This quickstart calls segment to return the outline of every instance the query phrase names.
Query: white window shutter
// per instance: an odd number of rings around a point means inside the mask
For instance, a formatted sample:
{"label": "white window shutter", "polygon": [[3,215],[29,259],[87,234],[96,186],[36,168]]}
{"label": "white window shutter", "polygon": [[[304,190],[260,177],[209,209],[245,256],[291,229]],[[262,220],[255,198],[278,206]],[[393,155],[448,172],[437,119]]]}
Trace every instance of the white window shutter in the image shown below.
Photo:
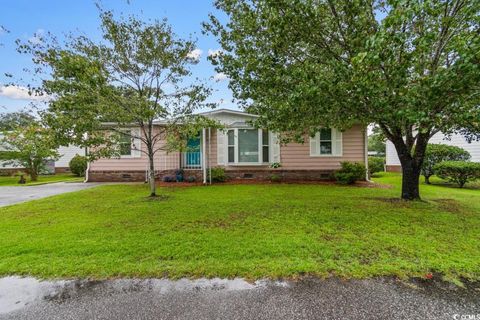
{"label": "white window shutter", "polygon": [[342,138],[343,135],[341,131],[335,128],[332,128],[332,135],[333,155],[338,156],[342,156],[343,154],[343,140],[342,142],[343,136]]}
{"label": "white window shutter", "polygon": [[136,128],[131,130],[131,134],[133,135],[132,144],[132,156],[136,158],[140,158],[141,156],[141,139],[139,138],[141,134],[141,132],[140,128]]}
{"label": "white window shutter", "polygon": [[224,165],[226,164],[227,144],[227,133],[219,129],[217,129],[217,164],[220,165]]}
{"label": "white window shutter", "polygon": [[319,132],[317,132],[314,137],[310,137],[310,156],[314,156],[319,155],[320,151],[319,150],[319,138],[320,140],[319,134],[320,136]]}
{"label": "white window shutter", "polygon": [[273,163],[280,163],[280,145],[278,137],[276,133],[272,132],[270,132],[270,162]]}

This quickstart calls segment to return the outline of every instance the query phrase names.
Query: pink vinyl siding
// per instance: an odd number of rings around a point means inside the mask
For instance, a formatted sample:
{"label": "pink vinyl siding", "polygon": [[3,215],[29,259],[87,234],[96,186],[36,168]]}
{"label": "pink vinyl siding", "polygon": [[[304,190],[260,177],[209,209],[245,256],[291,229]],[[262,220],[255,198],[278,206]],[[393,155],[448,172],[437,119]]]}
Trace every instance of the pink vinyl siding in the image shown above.
{"label": "pink vinyl siding", "polygon": [[[146,171],[148,166],[148,158],[146,154],[142,152],[140,157],[105,158],[99,159],[91,163],[90,164],[90,171]],[[175,152],[167,153],[161,150],[156,153],[154,157],[155,166],[155,170],[170,170],[179,168],[180,162],[180,156],[179,152]],[[140,149],[145,151],[145,145],[140,142]]]}
{"label": "pink vinyl siding", "polygon": [[[290,170],[335,170],[340,168],[340,162],[344,161],[359,162],[364,163],[365,159],[365,140],[364,133],[366,129],[360,125],[356,125],[342,133],[342,146],[343,152],[341,157],[325,156],[310,156],[310,150],[309,139],[307,138],[304,144],[294,143],[280,146],[280,161],[283,169]],[[217,159],[217,135],[215,130],[212,130],[211,137],[211,142],[210,166],[214,167],[218,166]],[[239,166],[227,165],[225,170],[256,170],[269,169],[269,165],[249,166]]]}
{"label": "pink vinyl siding", "polygon": [[310,156],[310,148],[308,139],[304,144],[292,143],[280,147],[281,151],[281,163],[283,169],[302,170],[335,170],[340,168],[340,162],[345,161],[358,162],[365,163],[365,145],[364,130],[366,129],[359,125],[356,125],[345,131],[342,136],[342,145],[343,153],[341,157],[325,156]]}
{"label": "pink vinyl siding", "polygon": [[[365,145],[364,132],[365,128],[359,125],[356,125],[350,129],[343,132],[343,154],[341,157],[325,156],[310,156],[310,148],[308,138],[304,144],[294,143],[280,146],[280,161],[283,169],[288,170],[335,170],[340,168],[340,161],[364,162],[365,152]],[[146,171],[148,164],[148,157],[142,152],[139,158],[120,158],[100,159],[95,161],[90,164],[90,171]],[[164,151],[158,151],[155,156],[155,170],[172,170],[180,167],[180,152],[167,153]],[[210,149],[208,143],[208,129],[207,132],[207,143],[206,147],[207,155],[210,150],[210,156],[206,158],[211,167],[218,166],[217,159],[217,134],[215,129],[211,129],[211,134]],[[256,170],[269,169],[269,165],[249,166],[238,166],[228,165],[224,167],[228,170],[248,170],[252,169]],[[143,151],[145,146],[141,146]]]}

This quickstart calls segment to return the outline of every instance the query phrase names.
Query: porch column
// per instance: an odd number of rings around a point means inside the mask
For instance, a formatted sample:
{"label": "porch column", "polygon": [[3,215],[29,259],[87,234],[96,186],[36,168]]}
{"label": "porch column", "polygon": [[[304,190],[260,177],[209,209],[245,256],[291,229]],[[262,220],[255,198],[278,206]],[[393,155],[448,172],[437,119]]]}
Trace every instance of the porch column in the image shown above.
{"label": "porch column", "polygon": [[202,131],[202,161],[203,179],[203,184],[206,184],[207,182],[207,175],[206,156],[206,128],[203,128]]}

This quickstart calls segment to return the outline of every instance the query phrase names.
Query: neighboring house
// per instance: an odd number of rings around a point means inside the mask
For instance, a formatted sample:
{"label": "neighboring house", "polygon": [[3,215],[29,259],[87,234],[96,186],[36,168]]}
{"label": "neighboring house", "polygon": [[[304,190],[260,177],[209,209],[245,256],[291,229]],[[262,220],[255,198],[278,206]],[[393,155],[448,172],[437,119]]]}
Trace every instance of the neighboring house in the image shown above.
{"label": "neighboring house", "polygon": [[[343,132],[335,129],[325,128],[304,144],[292,143],[280,145],[275,133],[260,129],[254,129],[248,122],[257,116],[243,112],[225,109],[214,110],[201,115],[217,120],[225,126],[225,130],[203,129],[198,138],[188,140],[189,152],[158,152],[155,156],[156,179],[160,179],[167,175],[173,175],[175,170],[180,168],[185,170],[185,176],[195,176],[198,181],[207,182],[208,170],[213,167],[223,167],[230,178],[269,180],[273,173],[287,180],[316,180],[330,178],[332,172],[340,168],[340,162],[345,161],[366,163],[367,153],[366,126],[356,125]],[[119,158],[103,158],[90,163],[87,172],[87,181],[145,181],[147,176],[148,161],[146,155],[138,150],[144,148],[139,139],[132,141],[127,137],[119,147],[123,155]],[[271,163],[280,163],[282,167],[275,169],[271,168]],[[138,133],[140,128],[130,128]],[[162,126],[161,121],[155,125]]]}
{"label": "neighboring house", "polygon": [[[77,154],[81,155],[85,155],[85,150],[86,149],[71,145],[67,147],[61,147],[57,150],[61,157],[56,161],[48,161],[46,166],[47,171],[57,173],[70,172],[69,165],[70,160]],[[5,161],[0,161],[0,171],[15,172],[24,168],[19,164],[12,164]],[[5,150],[0,144],[0,151]],[[3,137],[0,133],[0,141]]]}
{"label": "neighboring house", "polygon": [[66,147],[61,147],[57,150],[60,155],[59,159],[55,161],[55,172],[58,173],[70,172],[69,163],[72,158],[76,155],[85,156],[86,153],[85,148],[82,148],[74,145],[70,145]]}
{"label": "neighboring house", "polygon": [[[443,144],[455,146],[460,147],[464,149],[470,153],[471,157],[471,161],[480,162],[480,141],[473,141],[470,143],[466,140],[464,136],[457,134],[452,135],[450,138],[441,133],[437,133],[430,139],[429,143],[434,144]],[[395,148],[392,142],[387,139],[386,148],[386,170],[392,172],[401,172],[401,165]]]}

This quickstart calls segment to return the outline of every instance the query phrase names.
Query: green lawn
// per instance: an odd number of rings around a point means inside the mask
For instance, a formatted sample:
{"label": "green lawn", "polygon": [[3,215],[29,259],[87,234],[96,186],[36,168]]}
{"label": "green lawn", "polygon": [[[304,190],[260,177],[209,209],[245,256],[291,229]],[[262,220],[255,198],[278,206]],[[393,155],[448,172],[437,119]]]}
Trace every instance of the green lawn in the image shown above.
{"label": "green lawn", "polygon": [[480,281],[480,190],[421,185],[424,202],[409,203],[397,200],[400,178],[395,174],[383,174],[376,182],[394,185],[391,189],[321,185],[227,185],[163,188],[158,191],[165,196],[157,201],[146,198],[148,191],[146,185],[109,185],[8,207],[0,208],[0,274],[25,274],[43,277],[80,277],[103,278],[124,276],[129,277],[233,277],[240,276],[252,279],[266,277],[294,277],[309,274],[322,276],[361,277],[396,275],[401,277],[422,276],[429,272],[437,272],[452,280],[464,278]]}
{"label": "green lawn", "polygon": [[[24,185],[35,185],[48,183],[59,182],[78,182],[83,181],[84,178],[76,176],[72,174],[64,173],[66,174],[44,175],[40,175],[37,182],[31,181],[29,176],[25,176],[28,182]],[[0,176],[0,186],[25,186],[18,183],[19,177],[15,176]]]}

